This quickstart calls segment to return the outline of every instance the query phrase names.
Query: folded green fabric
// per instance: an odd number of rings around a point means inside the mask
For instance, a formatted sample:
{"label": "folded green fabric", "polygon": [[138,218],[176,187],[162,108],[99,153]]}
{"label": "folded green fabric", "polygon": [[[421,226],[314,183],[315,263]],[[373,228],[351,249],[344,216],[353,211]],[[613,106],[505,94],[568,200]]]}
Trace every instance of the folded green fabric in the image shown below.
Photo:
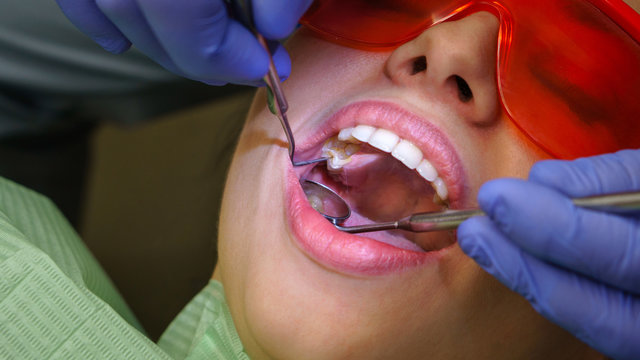
{"label": "folded green fabric", "polygon": [[159,339],[158,345],[175,359],[188,359],[192,360],[209,359],[250,359],[244,352],[242,344],[234,326],[224,295],[222,284],[212,279],[207,286],[184,308]]}
{"label": "folded green fabric", "polygon": [[218,359],[247,359],[225,303],[222,285],[213,281],[181,312],[161,339],[159,347],[145,336],[139,323],[104,272],[70,226],[51,202],[44,197],[7,180],[0,178],[0,359],[83,359]]}

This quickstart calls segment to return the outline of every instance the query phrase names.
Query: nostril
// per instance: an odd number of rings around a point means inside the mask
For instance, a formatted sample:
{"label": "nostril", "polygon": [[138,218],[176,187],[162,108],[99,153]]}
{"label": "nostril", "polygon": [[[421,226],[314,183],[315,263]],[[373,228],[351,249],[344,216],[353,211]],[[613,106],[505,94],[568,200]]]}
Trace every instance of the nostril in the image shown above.
{"label": "nostril", "polygon": [[458,90],[458,95],[460,100],[465,103],[468,102],[473,99],[473,94],[467,82],[461,77],[457,75],[453,75],[456,82]]}
{"label": "nostril", "polygon": [[427,63],[426,56],[422,56],[415,58],[413,62],[413,66],[411,74],[412,75],[425,71],[427,68]]}

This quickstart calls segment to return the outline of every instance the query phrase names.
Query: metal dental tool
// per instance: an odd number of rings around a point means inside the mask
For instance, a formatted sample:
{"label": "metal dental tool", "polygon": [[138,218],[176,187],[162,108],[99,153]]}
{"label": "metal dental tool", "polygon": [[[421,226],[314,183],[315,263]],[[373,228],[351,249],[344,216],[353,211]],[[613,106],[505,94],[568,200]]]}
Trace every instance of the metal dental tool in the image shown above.
{"label": "metal dental tool", "polygon": [[[302,161],[295,161],[295,141],[286,114],[288,109],[288,105],[280,84],[280,79],[272,59],[271,54],[266,41],[263,36],[256,32],[256,36],[261,45],[265,48],[269,56],[269,70],[264,79],[267,84],[267,103],[271,112],[278,117],[287,139],[288,143],[288,152],[292,165],[296,167],[327,161],[325,157]],[[331,189],[324,185],[305,179],[300,179],[301,186],[309,201],[315,200],[324,204],[323,208],[328,210],[322,211],[315,209],[328,218],[324,211],[330,211],[327,209],[332,209],[330,214],[331,218],[338,219],[350,217],[350,210],[346,201]]]}
{"label": "metal dental tool", "polygon": [[[440,212],[433,212],[417,213],[396,221],[369,224],[354,226],[343,226],[339,225],[347,218],[338,217],[334,220],[325,215],[339,230],[349,233],[360,233],[399,229],[414,232],[426,232],[456,229],[460,223],[473,216],[480,216],[485,215],[483,211],[478,209],[468,209],[466,210],[448,210]],[[574,205],[591,210],[621,214],[628,214],[640,211],[640,191],[586,197],[572,199]]]}
{"label": "metal dental tool", "polygon": [[255,24],[253,20],[252,0],[225,0],[228,10],[233,17],[254,33],[258,41],[266,51],[269,58],[269,68],[264,80],[267,85],[267,103],[271,112],[278,117],[288,142],[288,153],[293,166],[301,166],[326,161],[328,158],[320,158],[302,161],[296,161],[294,157],[295,153],[295,141],[287,118],[288,104],[280,83],[280,78],[272,58],[272,53],[265,38],[255,29]]}
{"label": "metal dental tool", "polygon": [[300,182],[303,190],[312,207],[335,225],[340,224],[350,217],[351,213],[350,208],[346,201],[331,189],[323,184],[310,180],[300,180]]}
{"label": "metal dental tool", "polygon": [[[425,232],[455,229],[461,223],[470,217],[485,215],[480,209],[455,210],[448,210],[440,212],[433,212],[419,213],[394,221],[353,226],[340,226],[351,215],[350,206],[336,192],[324,185],[307,179],[301,179],[300,183],[305,194],[313,207],[340,230],[349,233],[360,233],[399,229],[415,232]],[[328,160],[327,158],[320,158],[302,161],[295,161],[295,141],[286,115],[288,105],[280,84],[280,80],[267,43],[264,37],[255,30],[251,0],[225,0],[227,7],[237,20],[253,31],[259,42],[265,49],[269,56],[269,70],[264,79],[267,85],[267,102],[272,113],[276,115],[280,121],[288,142],[288,153],[293,166],[303,166]],[[574,205],[594,210],[617,213],[627,213],[640,211],[640,191],[624,193],[573,199]]]}
{"label": "metal dental tool", "polygon": [[[288,152],[292,165],[296,167],[322,162],[328,160],[324,157],[302,161],[295,160],[295,140],[292,133],[287,116],[288,106],[284,93],[280,84],[280,78],[272,58],[271,51],[265,38],[256,31],[253,19],[253,13],[251,0],[225,0],[229,12],[239,21],[249,29],[253,31],[257,39],[266,51],[269,57],[269,70],[264,80],[267,85],[267,103],[271,112],[278,117],[288,142]],[[321,184],[301,178],[300,182],[304,192],[308,199],[326,204],[325,208],[338,211],[346,209],[346,215],[345,219],[350,216],[350,212],[349,207],[343,199],[331,189]],[[339,214],[333,213],[332,218],[339,219],[345,214]]]}
{"label": "metal dental tool", "polygon": [[266,41],[262,35],[255,33],[258,40],[268,53],[269,55],[269,70],[267,75],[264,79],[268,87],[267,101],[269,108],[274,115],[276,115],[280,121],[288,142],[288,153],[293,166],[302,166],[325,161],[329,159],[323,157],[310,160],[300,161],[296,161],[294,157],[295,153],[295,141],[286,114],[289,107],[280,84],[280,79],[273,61]]}

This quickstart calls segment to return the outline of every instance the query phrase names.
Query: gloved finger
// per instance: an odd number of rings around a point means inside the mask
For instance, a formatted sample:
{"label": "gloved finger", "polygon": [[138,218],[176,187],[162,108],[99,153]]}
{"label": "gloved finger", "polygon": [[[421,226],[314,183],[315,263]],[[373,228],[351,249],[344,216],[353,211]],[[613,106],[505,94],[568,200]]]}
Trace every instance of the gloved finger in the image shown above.
{"label": "gloved finger", "polygon": [[598,194],[640,190],[640,176],[637,175],[640,168],[640,150],[624,150],[616,153],[578,159],[573,161],[546,160],[536,163],[532,168],[529,175],[530,180],[553,188],[571,197],[581,197]]}
{"label": "gloved finger", "polygon": [[282,45],[278,43],[275,47],[275,49],[272,53],[272,58],[277,67],[279,76],[281,81],[284,81],[290,75],[291,69],[291,60],[288,53]]}
{"label": "gloved finger", "polygon": [[[286,75],[282,75],[278,73],[280,81],[284,81],[290,73],[291,69],[291,61],[289,55],[283,46],[279,42],[275,41],[269,41],[268,45],[272,54],[272,57],[275,64],[278,64],[278,68],[282,70]],[[242,85],[246,85],[256,87],[262,87],[266,85],[265,81],[262,79],[258,80],[235,80],[234,83]],[[206,81],[203,82],[213,85],[220,85],[216,83],[212,84]]]}
{"label": "gloved finger", "polygon": [[264,36],[269,39],[281,39],[287,37],[295,28],[300,18],[311,4],[313,0],[264,0],[262,1],[255,1],[252,3],[253,7],[254,19],[255,25],[258,31]]}
{"label": "gloved finger", "polygon": [[121,53],[127,50],[132,44],[117,27],[103,14],[93,0],[56,0],[58,5],[69,20],[79,29],[106,50],[113,53]]}
{"label": "gloved finger", "polygon": [[529,253],[543,260],[596,279],[602,282],[631,292],[640,293],[640,222],[635,219],[579,208],[573,205],[570,199],[554,190],[538,184],[515,179],[498,179],[487,183],[479,190],[478,203],[500,230],[517,246]]}
{"label": "gloved finger", "polygon": [[251,32],[235,21],[228,18],[226,7],[222,0],[191,0],[188,7],[181,2],[172,0],[138,0],[139,5],[153,32],[178,68],[189,77],[203,81],[216,80],[238,83],[244,81],[256,81],[262,78],[268,69],[268,55]]}
{"label": "gloved finger", "polygon": [[509,241],[487,217],[480,217],[467,220],[458,228],[458,242],[463,251],[472,258],[486,271],[495,277],[509,288],[526,298],[541,315],[562,327],[587,344],[607,355],[617,359],[637,359],[640,355],[640,343],[636,338],[640,331],[640,298],[549,264],[525,252]]}
{"label": "gloved finger", "polygon": [[181,73],[163,48],[153,33],[138,6],[135,0],[96,0],[96,4],[100,9],[119,29],[132,43],[136,44],[136,48],[170,71],[179,74]]}

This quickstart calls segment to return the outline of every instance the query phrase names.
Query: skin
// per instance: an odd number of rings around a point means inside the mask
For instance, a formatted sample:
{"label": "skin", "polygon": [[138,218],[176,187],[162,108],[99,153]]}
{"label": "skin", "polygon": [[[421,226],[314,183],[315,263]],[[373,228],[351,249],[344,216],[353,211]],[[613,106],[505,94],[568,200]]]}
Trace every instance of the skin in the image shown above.
{"label": "skin", "polygon": [[[285,139],[279,124],[266,109],[264,90],[259,90],[251,109],[230,170],[222,206],[219,237],[219,262],[213,277],[223,283],[232,316],[247,353],[254,359],[343,359],[348,358],[393,359],[484,359],[598,359],[602,356],[538,315],[525,300],[507,289],[483,271],[456,246],[436,265],[423,266],[381,276],[355,276],[328,269],[309,258],[295,245],[285,210],[285,168],[288,161]],[[529,142],[503,113],[497,98],[495,79],[497,20],[489,13],[476,13],[459,20],[441,24],[428,29],[415,39],[389,52],[367,52],[340,46],[318,39],[303,28],[286,44],[293,61],[293,72],[284,85],[290,106],[289,117],[296,139],[306,139],[323,119],[348,103],[368,99],[390,101],[426,118],[440,128],[453,144],[462,162],[467,179],[465,206],[473,206],[480,185],[490,179],[504,176],[526,177],[533,163],[548,156]],[[466,79],[474,95],[471,101],[461,101],[453,74]],[[421,56],[427,57],[427,70],[412,75],[414,60]],[[630,4],[640,9],[640,0]]]}

